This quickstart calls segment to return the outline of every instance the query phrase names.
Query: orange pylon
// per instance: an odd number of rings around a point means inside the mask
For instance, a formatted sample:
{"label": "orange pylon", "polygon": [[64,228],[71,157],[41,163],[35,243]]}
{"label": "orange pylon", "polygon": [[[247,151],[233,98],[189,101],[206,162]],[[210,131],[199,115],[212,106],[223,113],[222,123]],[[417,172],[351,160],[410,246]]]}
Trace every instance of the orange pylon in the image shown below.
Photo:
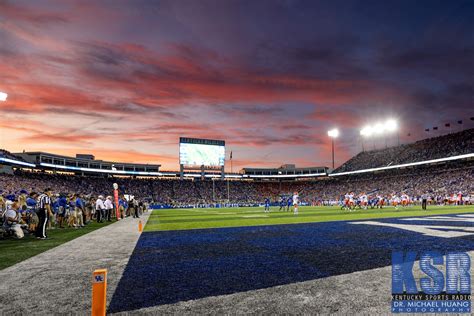
{"label": "orange pylon", "polygon": [[91,312],[92,316],[106,316],[106,302],[107,280],[107,269],[98,269],[93,272],[92,289],[92,308]]}

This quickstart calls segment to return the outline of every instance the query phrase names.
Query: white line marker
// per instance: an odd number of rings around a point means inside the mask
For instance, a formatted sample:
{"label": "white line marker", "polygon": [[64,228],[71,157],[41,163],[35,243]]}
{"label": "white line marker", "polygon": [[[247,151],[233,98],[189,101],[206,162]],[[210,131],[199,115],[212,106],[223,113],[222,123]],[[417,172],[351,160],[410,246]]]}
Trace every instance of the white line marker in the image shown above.
{"label": "white line marker", "polygon": [[402,218],[399,220],[408,221],[442,221],[461,222],[474,222],[474,218],[464,218],[448,216],[433,216],[431,217],[409,218]]}
{"label": "white line marker", "polygon": [[421,234],[436,237],[448,238],[457,237],[468,236],[474,234],[474,227],[439,226],[427,225],[409,225],[403,224],[387,223],[372,221],[366,221],[362,222],[350,222],[350,224],[363,225],[370,225],[390,227],[421,233]]}

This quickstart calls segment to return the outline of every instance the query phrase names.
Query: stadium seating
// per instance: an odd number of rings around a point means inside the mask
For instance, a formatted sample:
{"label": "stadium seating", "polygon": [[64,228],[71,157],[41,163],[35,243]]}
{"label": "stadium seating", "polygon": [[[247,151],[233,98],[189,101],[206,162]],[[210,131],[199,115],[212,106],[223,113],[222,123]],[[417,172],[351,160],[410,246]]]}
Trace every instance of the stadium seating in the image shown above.
{"label": "stadium seating", "polygon": [[79,193],[86,196],[108,195],[112,192],[112,183],[117,182],[122,193],[132,194],[138,197],[150,199],[159,204],[176,206],[194,204],[207,204],[226,201],[229,191],[230,203],[248,204],[259,203],[268,197],[277,202],[281,195],[288,195],[295,191],[301,192],[301,200],[311,203],[332,200],[338,200],[341,194],[353,191],[357,194],[363,192],[377,192],[384,195],[405,192],[413,197],[419,196],[426,193],[441,197],[462,192],[466,194],[474,193],[474,160],[464,162],[454,162],[441,165],[422,166],[381,172],[303,181],[229,181],[209,181],[169,179],[140,179],[87,177],[53,174],[17,172],[13,175],[0,175],[0,186],[5,196],[23,189],[29,192],[34,191],[40,192],[46,187],[52,187],[55,193]]}
{"label": "stadium seating", "polygon": [[369,151],[363,151],[349,160],[334,171],[334,173],[351,171],[402,164],[435,159],[466,154],[474,152],[474,129],[469,129],[460,132],[422,140],[410,144],[406,144],[394,147]]}

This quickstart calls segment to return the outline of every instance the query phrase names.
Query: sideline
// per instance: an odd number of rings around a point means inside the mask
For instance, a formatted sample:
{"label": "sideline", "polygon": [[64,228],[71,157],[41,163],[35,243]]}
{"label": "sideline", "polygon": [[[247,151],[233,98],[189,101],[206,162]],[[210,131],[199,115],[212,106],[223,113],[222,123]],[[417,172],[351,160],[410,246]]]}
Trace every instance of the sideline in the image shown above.
{"label": "sideline", "polygon": [[[123,220],[101,228],[0,271],[0,314],[56,314],[61,313],[86,314],[90,315],[91,307],[91,283],[92,273],[95,269],[104,268],[108,270],[107,306],[109,304],[125,268],[139,238],[138,225],[138,219],[129,217]],[[148,211],[140,217],[144,227],[152,211]]]}

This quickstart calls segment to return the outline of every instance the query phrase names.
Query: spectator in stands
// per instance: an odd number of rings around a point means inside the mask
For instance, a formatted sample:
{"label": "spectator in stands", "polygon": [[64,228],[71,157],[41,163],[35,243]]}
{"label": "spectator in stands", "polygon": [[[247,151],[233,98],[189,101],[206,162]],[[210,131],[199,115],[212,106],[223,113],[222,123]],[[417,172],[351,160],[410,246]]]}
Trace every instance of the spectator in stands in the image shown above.
{"label": "spectator in stands", "polygon": [[380,167],[435,159],[472,153],[474,152],[474,129],[469,129],[460,132],[422,140],[409,144],[388,148],[362,152],[352,158],[334,171],[335,173]]}

